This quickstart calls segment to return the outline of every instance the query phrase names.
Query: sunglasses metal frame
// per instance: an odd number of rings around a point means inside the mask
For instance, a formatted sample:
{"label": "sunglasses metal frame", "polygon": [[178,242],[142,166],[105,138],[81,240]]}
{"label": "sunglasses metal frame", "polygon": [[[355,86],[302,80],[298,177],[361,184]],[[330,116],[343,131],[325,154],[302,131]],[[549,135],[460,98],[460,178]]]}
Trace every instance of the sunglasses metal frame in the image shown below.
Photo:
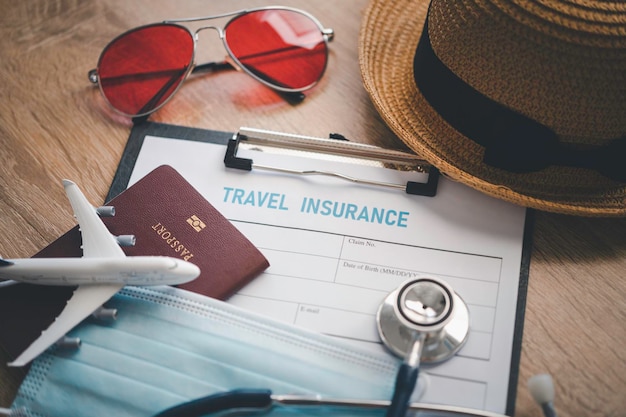
{"label": "sunglasses metal frame", "polygon": [[[267,6],[241,10],[208,16],[165,20],[132,28],[115,37],[105,46],[100,55],[97,67],[88,72],[88,77],[91,83],[97,84],[102,95],[109,106],[115,111],[123,115],[134,118],[146,116],[155,112],[165,105],[177,92],[189,75],[196,72],[226,68],[232,67],[245,73],[264,85],[281,93],[292,94],[297,94],[312,88],[320,81],[326,70],[328,59],[328,43],[334,39],[334,29],[324,27],[319,20],[309,13],[300,9],[281,6]],[[169,25],[184,29],[190,36],[193,41],[193,48],[189,67],[183,76],[180,83],[162,103],[150,110],[136,114],[128,114],[114,107],[110,102],[105,93],[99,80],[99,68],[102,57],[109,47],[118,40],[137,30],[160,25]],[[298,13],[312,21],[320,31],[326,48],[326,58],[323,69],[315,82],[301,88],[293,89],[273,84],[261,78],[246,68],[232,52],[226,40],[226,30],[231,22],[241,16],[252,13],[272,10],[280,10]],[[199,65],[195,63],[196,47],[198,42],[199,33],[205,30],[215,30],[218,34],[227,53],[227,60],[223,62],[212,62]],[[194,31],[180,24],[220,19],[231,17],[227,22],[220,26],[211,25],[198,27]]]}

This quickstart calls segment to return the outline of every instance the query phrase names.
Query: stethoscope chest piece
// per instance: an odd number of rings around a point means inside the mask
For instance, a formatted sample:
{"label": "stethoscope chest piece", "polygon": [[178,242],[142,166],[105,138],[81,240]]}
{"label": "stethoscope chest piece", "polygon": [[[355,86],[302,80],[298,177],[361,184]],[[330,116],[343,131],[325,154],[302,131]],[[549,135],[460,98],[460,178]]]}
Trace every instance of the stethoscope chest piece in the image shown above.
{"label": "stethoscope chest piece", "polygon": [[440,280],[432,278],[422,278],[406,282],[400,287],[389,294],[379,308],[377,315],[377,325],[380,336],[384,344],[394,353],[399,356],[404,357],[413,349],[416,340],[421,338],[422,344],[420,361],[424,363],[437,363],[450,358],[459,350],[466,341],[469,331],[469,313],[466,304],[452,289],[448,284]]}

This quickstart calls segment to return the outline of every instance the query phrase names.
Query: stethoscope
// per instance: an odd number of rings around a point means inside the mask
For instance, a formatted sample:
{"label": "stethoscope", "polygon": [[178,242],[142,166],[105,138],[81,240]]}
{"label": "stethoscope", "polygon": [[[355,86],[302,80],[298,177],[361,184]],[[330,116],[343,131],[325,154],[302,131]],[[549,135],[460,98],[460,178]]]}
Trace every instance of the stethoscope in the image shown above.
{"label": "stethoscope", "polygon": [[[433,364],[450,359],[464,345],[469,333],[469,314],[467,306],[458,294],[443,280],[428,277],[408,281],[387,295],[377,311],[376,320],[379,333],[384,345],[396,355],[405,358],[396,375],[394,392],[391,401],[377,400],[324,399],[318,396],[276,395],[267,390],[236,390],[218,393],[169,408],[153,417],[191,417],[227,411],[248,410],[269,411],[275,408],[294,406],[305,407],[327,411],[333,407],[344,411],[356,408],[362,411],[386,410],[386,417],[405,417],[406,411],[453,417],[507,417],[497,413],[451,406],[408,403],[418,380],[420,363]],[[553,406],[554,391],[551,379],[546,375],[537,375],[533,378],[531,391],[537,402],[541,404],[546,416],[556,416]]]}
{"label": "stethoscope", "polygon": [[212,395],[175,406],[160,413],[156,417],[195,417],[211,413],[244,408],[248,410],[269,410],[274,407],[294,405],[313,407],[359,407],[372,410],[387,409],[387,417],[405,417],[407,409],[463,417],[473,416],[504,417],[499,414],[484,412],[475,413],[471,410],[452,407],[408,404],[417,381],[420,363],[438,363],[451,358],[462,346],[466,340],[469,332],[469,315],[467,306],[448,284],[436,278],[420,278],[406,282],[386,296],[379,308],[375,318],[380,336],[385,346],[393,353],[404,358],[396,377],[394,392],[391,401],[337,400],[295,396],[273,395],[269,390],[236,390]]}
{"label": "stethoscope", "polygon": [[439,279],[429,277],[416,279],[406,282],[387,296],[379,307],[376,318],[378,332],[385,346],[394,354],[405,358],[397,373],[394,391],[386,417],[399,417],[405,415],[410,399],[418,379],[420,363],[434,364],[450,359],[463,345],[467,339],[469,331],[469,312],[465,303],[448,284]]}

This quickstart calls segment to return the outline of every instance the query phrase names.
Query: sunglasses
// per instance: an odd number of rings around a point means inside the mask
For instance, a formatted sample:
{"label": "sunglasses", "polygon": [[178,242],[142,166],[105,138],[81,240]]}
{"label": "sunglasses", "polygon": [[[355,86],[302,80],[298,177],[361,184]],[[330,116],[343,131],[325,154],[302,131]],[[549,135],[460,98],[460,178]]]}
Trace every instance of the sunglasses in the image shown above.
{"label": "sunglasses", "polygon": [[[240,69],[265,85],[279,92],[298,94],[316,85],[325,71],[328,58],[328,42],[333,39],[333,30],[324,28],[316,18],[301,10],[283,7],[264,7],[199,18],[169,20],[132,29],[113,39],[102,51],[96,68],[88,72],[91,83],[98,84],[103,96],[113,109],[129,117],[145,116],[157,110],[169,100],[191,73],[232,67]],[[232,62],[211,63],[200,65],[194,64],[195,48],[199,32],[206,29],[212,29],[217,31]],[[202,21],[233,16],[223,27],[207,26],[199,28],[193,32],[179,23]]]}

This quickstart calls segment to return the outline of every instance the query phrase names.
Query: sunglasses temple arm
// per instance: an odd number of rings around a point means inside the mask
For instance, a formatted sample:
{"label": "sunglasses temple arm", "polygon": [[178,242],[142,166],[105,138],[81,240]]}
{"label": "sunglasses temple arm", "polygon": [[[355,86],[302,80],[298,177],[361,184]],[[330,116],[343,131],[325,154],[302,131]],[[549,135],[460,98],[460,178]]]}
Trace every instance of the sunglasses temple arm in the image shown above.
{"label": "sunglasses temple arm", "polygon": [[226,61],[221,62],[211,62],[198,65],[195,66],[192,71],[192,74],[199,73],[218,71],[230,69],[235,69],[230,63]]}
{"label": "sunglasses temple arm", "polygon": [[164,84],[158,92],[142,107],[138,113],[139,114],[149,113],[153,109],[154,109],[159,102],[162,98],[180,78],[184,74],[187,69],[183,69],[178,71],[172,76],[168,82]]}
{"label": "sunglasses temple arm", "polygon": [[[230,62],[226,61],[220,62],[211,62],[197,65],[192,69],[192,74],[226,70],[235,68]],[[292,104],[298,104],[304,100],[305,96],[302,92],[286,92],[278,90],[275,90],[278,94],[282,96],[286,101]],[[262,76],[266,79],[270,78],[265,75]]]}

